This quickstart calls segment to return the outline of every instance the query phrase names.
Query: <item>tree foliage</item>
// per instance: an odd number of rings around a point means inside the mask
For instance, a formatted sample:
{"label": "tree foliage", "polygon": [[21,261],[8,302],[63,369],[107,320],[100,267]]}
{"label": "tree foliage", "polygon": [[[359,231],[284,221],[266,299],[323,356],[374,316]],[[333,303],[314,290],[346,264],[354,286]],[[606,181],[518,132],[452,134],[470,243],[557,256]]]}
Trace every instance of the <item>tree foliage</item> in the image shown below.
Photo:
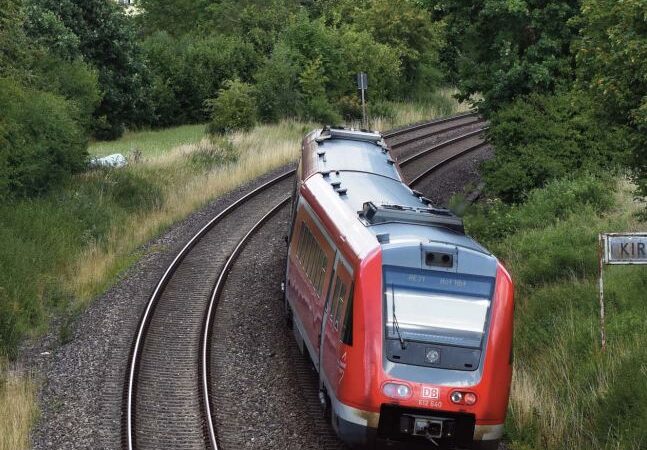
{"label": "tree foliage", "polygon": [[257,114],[253,96],[253,88],[248,84],[236,79],[225,82],[223,88],[219,90],[218,97],[207,101],[207,107],[212,116],[208,126],[208,132],[211,134],[223,134],[234,131],[245,130],[251,129],[255,124]]}
{"label": "tree foliage", "polygon": [[36,5],[60,19],[65,27],[78,37],[80,51],[85,61],[94,66],[99,73],[99,82],[103,96],[101,101],[94,113],[93,133],[98,137],[112,139],[120,136],[127,126],[135,126],[150,123],[153,111],[148,89],[149,81],[149,73],[139,45],[134,23],[115,2],[99,0],[30,0]]}
{"label": "tree foliage", "polygon": [[208,116],[203,107],[206,99],[215,98],[227,80],[237,78],[250,82],[250,77],[259,63],[259,58],[252,45],[235,36],[216,35],[202,38],[187,36],[176,38],[165,32],[157,32],[144,42],[144,50],[152,72],[152,86],[156,110],[156,124],[164,126],[203,121],[207,120]]}
{"label": "tree foliage", "polygon": [[643,194],[647,195],[647,79],[645,75],[647,71],[647,2],[639,0],[628,0],[620,2],[608,0],[584,0],[582,7],[582,15],[579,24],[582,30],[581,37],[576,45],[578,72],[578,83],[594,100],[599,117],[605,126],[617,126],[626,127],[627,135],[627,143],[632,152],[632,166],[635,172]]}
{"label": "tree foliage", "polygon": [[560,92],[553,95],[532,94],[519,98],[492,114],[488,136],[496,150],[495,157],[484,165],[483,172],[489,190],[507,202],[519,202],[524,200],[527,193],[534,189],[544,187],[549,181],[578,173],[594,173],[611,168],[625,157],[624,134],[621,128],[599,128],[592,103],[579,92]]}
{"label": "tree foliage", "polygon": [[485,111],[495,110],[519,96],[535,92],[547,95],[568,84],[574,79],[574,64],[570,49],[571,42],[577,34],[577,28],[569,21],[579,13],[579,0],[570,0],[559,2],[547,2],[543,0],[425,0],[447,23],[449,36],[446,42],[454,48],[444,51],[446,65],[456,71],[453,77],[457,82],[463,99],[482,95],[481,109]]}
{"label": "tree foliage", "polygon": [[5,78],[0,78],[0,143],[0,198],[6,199],[11,196],[36,195],[46,191],[53,185],[59,182],[69,174],[80,170],[84,167],[86,156],[86,140],[83,130],[74,119],[76,112],[68,101],[57,95],[23,87],[19,82]]}

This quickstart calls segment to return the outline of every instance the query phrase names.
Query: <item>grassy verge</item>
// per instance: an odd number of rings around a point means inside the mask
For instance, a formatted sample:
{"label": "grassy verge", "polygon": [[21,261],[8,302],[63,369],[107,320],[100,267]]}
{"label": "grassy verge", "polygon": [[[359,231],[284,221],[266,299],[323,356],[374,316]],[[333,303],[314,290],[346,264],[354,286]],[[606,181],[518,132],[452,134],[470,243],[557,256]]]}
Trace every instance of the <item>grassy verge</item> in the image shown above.
{"label": "grassy verge", "polygon": [[633,200],[631,185],[589,177],[582,177],[574,180],[561,180],[531,194],[527,203],[512,208],[496,202],[467,212],[465,218],[468,231],[504,260],[515,280],[517,296],[515,332],[515,372],[506,432],[512,449],[638,449],[647,446],[647,333],[647,267],[617,267],[607,270],[605,278],[607,306],[607,352],[600,351],[599,313],[597,283],[597,236],[600,232],[644,230],[646,226],[635,213],[642,207]]}
{"label": "grassy verge", "polygon": [[[7,360],[18,358],[17,348],[22,339],[45,333],[52,316],[67,318],[59,331],[61,342],[67,339],[74,319],[96,295],[102,292],[138,257],[136,249],[175,222],[185,217],[211,200],[260,175],[298,158],[300,138],[317,125],[284,120],[279,124],[259,126],[247,133],[238,133],[218,139],[210,139],[203,135],[204,126],[197,125],[166,130],[130,133],[121,140],[109,143],[93,143],[89,153],[99,156],[113,153],[138,154],[138,161],[121,170],[94,170],[74,178],[63,187],[43,197],[0,205],[0,241],[3,247],[0,253],[0,343],[0,353],[8,356],[0,359],[0,411],[4,411],[0,425],[0,448],[25,448],[34,405],[33,384],[28,377],[7,369]],[[392,103],[390,118],[375,120],[384,129],[462,110],[450,97],[450,90],[439,93],[437,100],[418,106]]]}
{"label": "grassy verge", "polygon": [[29,431],[31,422],[36,416],[35,395],[35,385],[30,378],[20,374],[15,368],[10,370],[4,364],[0,369],[3,375],[0,385],[0,450],[11,450],[29,448]]}
{"label": "grassy verge", "polygon": [[205,125],[188,125],[160,130],[154,130],[135,132],[128,132],[120,139],[116,141],[102,142],[96,142],[91,145],[89,149],[92,156],[104,156],[115,153],[130,154],[137,152],[141,153],[145,157],[150,157],[160,155],[176,147],[184,145],[189,145],[198,141],[204,136],[205,130]]}

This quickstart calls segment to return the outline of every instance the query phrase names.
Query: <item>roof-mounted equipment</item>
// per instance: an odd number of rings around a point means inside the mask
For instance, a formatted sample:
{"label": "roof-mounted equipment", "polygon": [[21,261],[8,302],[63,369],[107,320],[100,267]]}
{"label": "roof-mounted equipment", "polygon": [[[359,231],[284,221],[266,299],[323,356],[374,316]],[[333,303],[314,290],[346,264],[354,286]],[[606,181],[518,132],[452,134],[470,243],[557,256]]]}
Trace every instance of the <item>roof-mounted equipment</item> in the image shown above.
{"label": "roof-mounted equipment", "polygon": [[368,142],[385,147],[386,147],[381,134],[377,132],[360,131],[350,128],[334,127],[326,126],[315,140],[319,143],[323,143],[327,140],[341,139]]}
{"label": "roof-mounted equipment", "polygon": [[447,209],[428,207],[417,208],[407,206],[383,204],[378,206],[372,202],[365,202],[362,210],[358,213],[361,219],[367,223],[372,225],[391,222],[415,224],[445,227],[459,233],[464,234],[464,226],[462,220]]}

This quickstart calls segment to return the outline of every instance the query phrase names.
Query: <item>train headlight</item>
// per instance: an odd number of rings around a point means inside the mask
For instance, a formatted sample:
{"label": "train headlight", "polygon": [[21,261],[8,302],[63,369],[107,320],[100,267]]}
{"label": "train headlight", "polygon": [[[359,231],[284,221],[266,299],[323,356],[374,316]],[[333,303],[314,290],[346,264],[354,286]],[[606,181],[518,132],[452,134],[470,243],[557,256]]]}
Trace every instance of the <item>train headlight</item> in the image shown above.
{"label": "train headlight", "polygon": [[436,349],[428,349],[426,352],[426,359],[429,363],[434,364],[438,363],[440,360],[440,352]]}
{"label": "train headlight", "polygon": [[466,405],[472,406],[473,405],[477,402],[477,398],[475,394],[473,393],[465,393],[464,397],[464,401]]}
{"label": "train headlight", "polygon": [[455,391],[451,393],[450,398],[452,402],[458,404],[462,403],[463,399],[463,395],[461,392]]}
{"label": "train headlight", "polygon": [[410,387],[404,384],[396,383],[387,383],[383,385],[383,393],[387,396],[391,398],[398,399],[406,399],[410,397],[412,392]]}
{"label": "train headlight", "polygon": [[471,406],[475,405],[477,401],[477,395],[471,392],[465,392],[455,391],[451,393],[450,398],[451,401],[456,404]]}

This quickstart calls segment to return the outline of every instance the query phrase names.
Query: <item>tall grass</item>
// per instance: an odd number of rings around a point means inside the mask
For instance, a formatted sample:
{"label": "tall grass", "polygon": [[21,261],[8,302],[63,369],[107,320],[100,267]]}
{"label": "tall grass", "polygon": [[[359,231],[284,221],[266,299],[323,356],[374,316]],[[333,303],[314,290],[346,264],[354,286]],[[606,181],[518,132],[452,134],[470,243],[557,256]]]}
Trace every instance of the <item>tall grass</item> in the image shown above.
{"label": "tall grass", "polygon": [[487,243],[497,256],[504,260],[515,281],[517,298],[515,317],[515,370],[506,432],[512,449],[638,449],[647,447],[647,337],[647,269],[643,267],[617,267],[608,269],[605,278],[607,306],[607,351],[601,352],[597,282],[597,236],[599,232],[634,231],[646,228],[635,213],[645,206],[634,201],[631,185],[590,177],[555,181],[544,189],[532,192],[525,204],[511,207],[495,202],[468,212],[465,218],[468,231]]}
{"label": "tall grass", "polygon": [[125,155],[139,152],[145,157],[160,155],[176,147],[183,145],[192,144],[201,139],[205,132],[205,125],[186,125],[182,126],[160,130],[148,130],[144,131],[128,132],[120,139],[116,141],[100,142],[93,143],[90,147],[90,153],[95,156],[104,156],[116,153],[121,153]]}
{"label": "tall grass", "polygon": [[5,360],[0,360],[0,373],[4,375],[0,380],[0,450],[20,450],[29,448],[29,434],[30,424],[36,415],[35,398],[35,385],[28,376],[22,375],[15,368],[9,371]]}

